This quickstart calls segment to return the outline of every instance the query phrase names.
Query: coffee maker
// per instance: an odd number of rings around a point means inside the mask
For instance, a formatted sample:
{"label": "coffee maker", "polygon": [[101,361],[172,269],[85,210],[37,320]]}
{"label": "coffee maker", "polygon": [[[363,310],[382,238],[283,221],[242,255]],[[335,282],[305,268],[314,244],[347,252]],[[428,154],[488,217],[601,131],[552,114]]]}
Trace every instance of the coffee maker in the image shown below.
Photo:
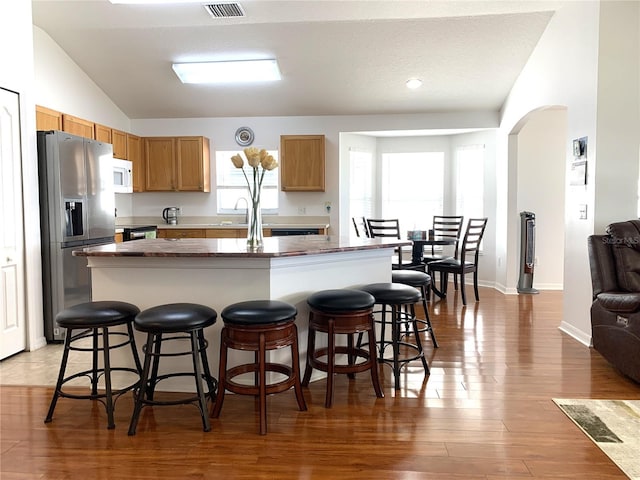
{"label": "coffee maker", "polygon": [[176,225],[178,222],[178,215],[180,211],[180,207],[167,207],[162,211],[162,216],[166,223],[172,225]]}

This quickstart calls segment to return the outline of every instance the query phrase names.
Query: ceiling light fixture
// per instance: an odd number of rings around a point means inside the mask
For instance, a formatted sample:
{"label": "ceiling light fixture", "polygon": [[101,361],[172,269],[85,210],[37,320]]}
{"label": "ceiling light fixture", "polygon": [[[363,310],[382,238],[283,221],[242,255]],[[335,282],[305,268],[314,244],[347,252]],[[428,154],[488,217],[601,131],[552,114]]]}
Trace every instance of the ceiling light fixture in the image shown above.
{"label": "ceiling light fixture", "polygon": [[406,84],[407,88],[412,89],[416,89],[418,88],[422,85],[423,81],[418,78],[411,78],[406,81]]}
{"label": "ceiling light fixture", "polygon": [[172,65],[173,70],[183,83],[223,83],[256,82],[276,81],[281,79],[280,73],[276,59],[262,60],[220,61],[214,62],[192,63],[176,63]]}
{"label": "ceiling light fixture", "polygon": [[167,4],[171,3],[175,4],[196,3],[203,3],[199,0],[108,0],[113,4]]}

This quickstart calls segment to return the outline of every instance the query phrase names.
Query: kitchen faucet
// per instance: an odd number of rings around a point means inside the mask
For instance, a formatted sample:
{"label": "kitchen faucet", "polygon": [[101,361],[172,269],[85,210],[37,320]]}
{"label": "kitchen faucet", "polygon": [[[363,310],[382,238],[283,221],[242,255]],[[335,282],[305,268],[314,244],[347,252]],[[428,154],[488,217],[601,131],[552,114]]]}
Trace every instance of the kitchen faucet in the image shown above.
{"label": "kitchen faucet", "polygon": [[244,223],[247,224],[248,224],[248,200],[244,197],[239,197],[235,204],[234,209],[234,210],[238,210],[238,206],[241,200],[242,200],[246,203],[245,219]]}

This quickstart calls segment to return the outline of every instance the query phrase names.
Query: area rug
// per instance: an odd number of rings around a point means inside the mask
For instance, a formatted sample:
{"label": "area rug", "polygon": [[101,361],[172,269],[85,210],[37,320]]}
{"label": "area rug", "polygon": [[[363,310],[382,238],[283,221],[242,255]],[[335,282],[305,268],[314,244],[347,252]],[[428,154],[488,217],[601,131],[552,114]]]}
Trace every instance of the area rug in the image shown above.
{"label": "area rug", "polygon": [[640,400],[602,400],[580,399],[552,399],[556,404],[597,446],[632,480],[640,480]]}

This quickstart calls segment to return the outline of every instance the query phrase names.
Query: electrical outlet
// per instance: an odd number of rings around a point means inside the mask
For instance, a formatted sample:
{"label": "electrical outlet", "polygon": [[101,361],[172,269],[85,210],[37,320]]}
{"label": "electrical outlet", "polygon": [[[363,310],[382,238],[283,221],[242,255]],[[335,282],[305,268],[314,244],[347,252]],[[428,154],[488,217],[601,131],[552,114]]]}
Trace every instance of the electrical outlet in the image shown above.
{"label": "electrical outlet", "polygon": [[298,207],[298,214],[301,215],[305,215],[306,213],[306,207]]}

